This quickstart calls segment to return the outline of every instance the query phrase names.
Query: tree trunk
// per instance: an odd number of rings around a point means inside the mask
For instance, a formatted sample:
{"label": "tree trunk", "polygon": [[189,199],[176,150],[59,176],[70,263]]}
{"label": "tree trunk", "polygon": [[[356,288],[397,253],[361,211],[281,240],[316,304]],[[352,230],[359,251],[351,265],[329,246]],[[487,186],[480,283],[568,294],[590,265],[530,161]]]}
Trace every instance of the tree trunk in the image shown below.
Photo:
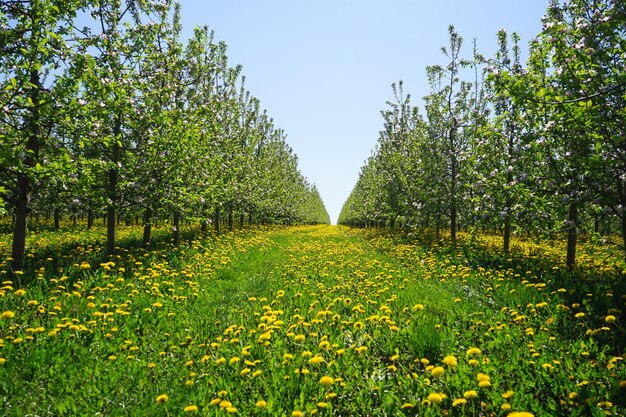
{"label": "tree trunk", "polygon": [[454,247],[456,245],[456,241],[457,221],[457,212],[456,207],[453,203],[453,205],[451,208],[450,218],[451,224],[450,228],[451,232],[451,236],[452,244]]}
{"label": "tree trunk", "polygon": [[228,224],[229,230],[233,231],[233,216],[232,209],[229,209],[228,214]]}
{"label": "tree trunk", "polygon": [[218,206],[217,205],[215,209],[214,220],[214,224],[215,230],[219,235],[220,231],[220,207]]}
{"label": "tree trunk", "polygon": [[91,228],[93,225],[94,219],[94,215],[92,209],[88,209],[87,220],[87,230],[91,229]]}
{"label": "tree trunk", "polygon": [[[32,191],[33,184],[26,173],[20,173],[17,177],[17,196],[14,215],[12,251],[11,256],[13,260],[11,264],[12,271],[19,271],[23,270],[24,265],[26,234],[27,230],[28,216],[30,212],[30,195]],[[35,168],[39,154],[40,142],[40,132],[39,93],[41,88],[40,79],[40,75],[38,70],[32,70],[30,76],[31,90],[29,96],[31,103],[29,119],[28,123],[29,127],[29,134],[27,142],[24,163],[24,169]]]}
{"label": "tree trunk", "polygon": [[504,241],[503,248],[504,252],[508,252],[510,251],[511,229],[511,214],[509,210],[507,208],[507,212],[504,219]]}
{"label": "tree trunk", "polygon": [[177,209],[174,214],[173,221],[173,236],[174,244],[175,246],[179,246],[180,242],[180,213]]}
{"label": "tree trunk", "polygon": [[625,257],[626,255],[626,213],[623,212],[620,217],[621,217],[622,239],[623,241],[623,249]]}
{"label": "tree trunk", "polygon": [[121,133],[121,116],[117,114],[115,122],[113,133],[114,140],[111,158],[112,165],[108,173],[108,192],[109,202],[107,210],[107,237],[106,254],[110,256],[115,254],[116,213],[117,197],[118,165],[121,151],[118,143]]}
{"label": "tree trunk", "polygon": [[31,184],[26,174],[20,174],[18,178],[18,192],[14,215],[15,220],[14,224],[12,250],[11,256],[13,260],[11,266],[13,271],[23,271],[25,251],[25,245],[30,196]]}
{"label": "tree trunk", "polygon": [[566,264],[570,269],[574,267],[575,263],[576,252],[577,230],[577,202],[574,201],[570,203],[568,218],[568,226],[567,247],[567,251]]}
{"label": "tree trunk", "polygon": [[243,228],[244,227],[245,217],[243,213],[240,213],[240,217],[239,222],[241,228]]}
{"label": "tree trunk", "polygon": [[152,219],[152,211],[150,207],[147,207],[144,212],[143,221],[143,236],[142,243],[143,247],[149,247],[151,242]]}
{"label": "tree trunk", "polygon": [[60,228],[60,223],[61,217],[60,210],[59,208],[55,208],[54,211],[54,230],[58,231]]}

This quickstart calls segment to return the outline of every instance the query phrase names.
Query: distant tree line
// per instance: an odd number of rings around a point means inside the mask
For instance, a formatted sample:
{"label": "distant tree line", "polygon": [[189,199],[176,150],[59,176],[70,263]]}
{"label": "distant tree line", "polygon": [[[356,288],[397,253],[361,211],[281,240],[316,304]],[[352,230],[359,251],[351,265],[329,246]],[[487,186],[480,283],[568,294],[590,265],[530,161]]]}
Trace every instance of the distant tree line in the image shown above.
{"label": "distant tree line", "polygon": [[219,228],[221,224],[246,223],[329,223],[329,218],[316,187],[306,181],[297,168],[297,159],[286,141],[286,135],[261,108],[259,101],[246,90],[240,66],[229,66],[225,42],[214,42],[213,33],[206,27],[197,27],[187,41],[181,40],[180,6],[172,1],[132,0],[0,0],[0,212],[13,216],[12,270],[22,270],[28,219],[34,215],[53,216],[57,225],[61,216],[83,217],[90,228],[97,217],[105,218],[107,226],[107,253],[114,253],[116,226],[120,219],[142,219],[145,246],[150,244],[152,224],[159,218],[173,221],[174,241],[179,241],[179,224],[182,218]]}
{"label": "distant tree line", "polygon": [[527,63],[522,63],[518,36],[501,31],[497,34],[499,49],[492,59],[481,56],[475,46],[469,58],[462,51],[463,39],[451,25],[449,29],[449,45],[442,49],[447,63],[426,67],[431,93],[424,98],[423,113],[413,105],[401,82],[393,85],[394,98],[382,112],[384,123],[376,149],[362,168],[358,181],[341,212],[338,223],[359,226],[398,225],[449,229],[452,242],[456,244],[456,233],[461,229],[486,229],[503,233],[503,251],[509,251],[512,234],[563,231],[567,236],[567,265],[575,264],[577,235],[582,231],[622,235],[626,249],[626,2],[610,0],[574,0],[566,2],[551,1],[542,19],[543,29],[531,42]]}

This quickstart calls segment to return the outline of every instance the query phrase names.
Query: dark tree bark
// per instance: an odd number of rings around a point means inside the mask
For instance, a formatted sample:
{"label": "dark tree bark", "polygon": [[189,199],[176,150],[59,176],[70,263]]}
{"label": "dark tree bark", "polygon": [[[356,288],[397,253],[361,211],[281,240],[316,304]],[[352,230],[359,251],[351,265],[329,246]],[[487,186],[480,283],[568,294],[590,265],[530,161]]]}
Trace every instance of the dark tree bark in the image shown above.
{"label": "dark tree bark", "polygon": [[575,264],[576,253],[577,233],[577,202],[571,202],[569,207],[568,220],[567,252],[566,264],[569,268],[573,268]]}
{"label": "dark tree bark", "polygon": [[[11,267],[13,271],[22,271],[24,266],[25,248],[28,219],[30,211],[30,201],[33,184],[27,173],[20,173],[17,177],[17,197],[15,203],[13,236],[12,249],[11,255],[12,259]],[[28,124],[29,134],[26,145],[26,156],[24,160],[25,169],[34,168],[38,157],[41,144],[40,119],[39,107],[40,103],[40,93],[41,87],[39,70],[32,70],[30,76],[30,82],[32,86],[30,93],[31,106],[29,109],[29,116]]]}
{"label": "dark tree bark", "polygon": [[147,207],[144,212],[143,221],[143,236],[142,243],[143,247],[149,247],[151,242],[152,220],[152,211],[150,207]]}
{"label": "dark tree bark", "polygon": [[120,115],[116,116],[113,132],[114,142],[111,157],[112,165],[108,173],[108,192],[109,202],[107,210],[107,237],[106,254],[110,256],[115,253],[116,214],[116,207],[118,198],[117,194],[118,174],[118,167],[117,165],[120,161],[121,151],[118,142],[121,132],[122,121]]}
{"label": "dark tree bark", "polygon": [[173,221],[173,236],[174,244],[175,246],[179,246],[180,242],[180,213],[177,209],[174,214]]}

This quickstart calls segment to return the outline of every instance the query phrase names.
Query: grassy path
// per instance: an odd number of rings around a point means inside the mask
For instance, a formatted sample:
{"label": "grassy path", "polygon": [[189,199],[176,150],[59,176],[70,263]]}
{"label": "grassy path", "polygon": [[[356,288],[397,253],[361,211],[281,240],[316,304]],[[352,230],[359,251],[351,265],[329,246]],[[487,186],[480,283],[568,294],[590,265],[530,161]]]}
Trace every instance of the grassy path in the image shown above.
{"label": "grassy path", "polygon": [[525,254],[490,268],[493,258],[476,259],[476,255],[424,249],[421,245],[402,243],[393,237],[327,226],[259,230],[152,251],[128,250],[109,263],[94,264],[95,255],[81,247],[68,254],[69,264],[39,271],[41,279],[22,290],[6,280],[0,292],[0,415],[129,415],[171,416],[184,414],[295,416],[309,415],[376,416],[428,415],[505,416],[527,411],[535,415],[625,415],[626,369],[623,363],[622,284],[611,280],[609,272],[594,296],[580,283],[562,289],[569,276]]}

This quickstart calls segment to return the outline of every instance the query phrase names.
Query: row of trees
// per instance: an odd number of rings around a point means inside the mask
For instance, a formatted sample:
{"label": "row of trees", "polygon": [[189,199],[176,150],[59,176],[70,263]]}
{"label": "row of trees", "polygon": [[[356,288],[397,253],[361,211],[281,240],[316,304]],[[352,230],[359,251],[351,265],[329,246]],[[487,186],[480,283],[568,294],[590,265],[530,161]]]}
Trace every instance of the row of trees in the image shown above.
{"label": "row of trees", "polygon": [[340,214],[339,223],[355,225],[398,224],[449,228],[453,244],[460,228],[486,228],[503,231],[505,252],[509,250],[512,232],[564,231],[568,236],[567,264],[574,265],[577,235],[581,231],[622,234],[626,249],[626,3],[612,0],[574,0],[566,2],[551,1],[543,20],[543,30],[530,43],[529,57],[525,65],[521,63],[519,37],[500,30],[497,36],[499,47],[494,57],[487,60],[474,49],[471,58],[463,59],[462,48],[463,40],[451,25],[449,29],[449,46],[442,49],[448,63],[426,68],[431,91],[424,99],[425,114],[420,113],[403,92],[401,83],[393,85],[394,99],[383,112],[384,124],[376,150],[363,167],[358,181]]}
{"label": "row of trees", "polygon": [[13,215],[12,269],[22,270],[28,218],[34,214],[85,216],[89,228],[97,215],[106,216],[108,254],[115,252],[115,227],[120,217],[142,217],[145,245],[150,244],[152,223],[158,218],[168,218],[174,222],[174,239],[178,242],[181,217],[218,227],[225,220],[232,225],[234,216],[242,222],[329,223],[329,218],[318,192],[299,172],[296,157],[286,142],[286,132],[276,127],[257,99],[248,92],[239,66],[229,66],[224,42],[215,42],[208,27],[197,27],[188,41],[181,40],[180,6],[167,0],[2,0],[0,8],[0,210]]}

